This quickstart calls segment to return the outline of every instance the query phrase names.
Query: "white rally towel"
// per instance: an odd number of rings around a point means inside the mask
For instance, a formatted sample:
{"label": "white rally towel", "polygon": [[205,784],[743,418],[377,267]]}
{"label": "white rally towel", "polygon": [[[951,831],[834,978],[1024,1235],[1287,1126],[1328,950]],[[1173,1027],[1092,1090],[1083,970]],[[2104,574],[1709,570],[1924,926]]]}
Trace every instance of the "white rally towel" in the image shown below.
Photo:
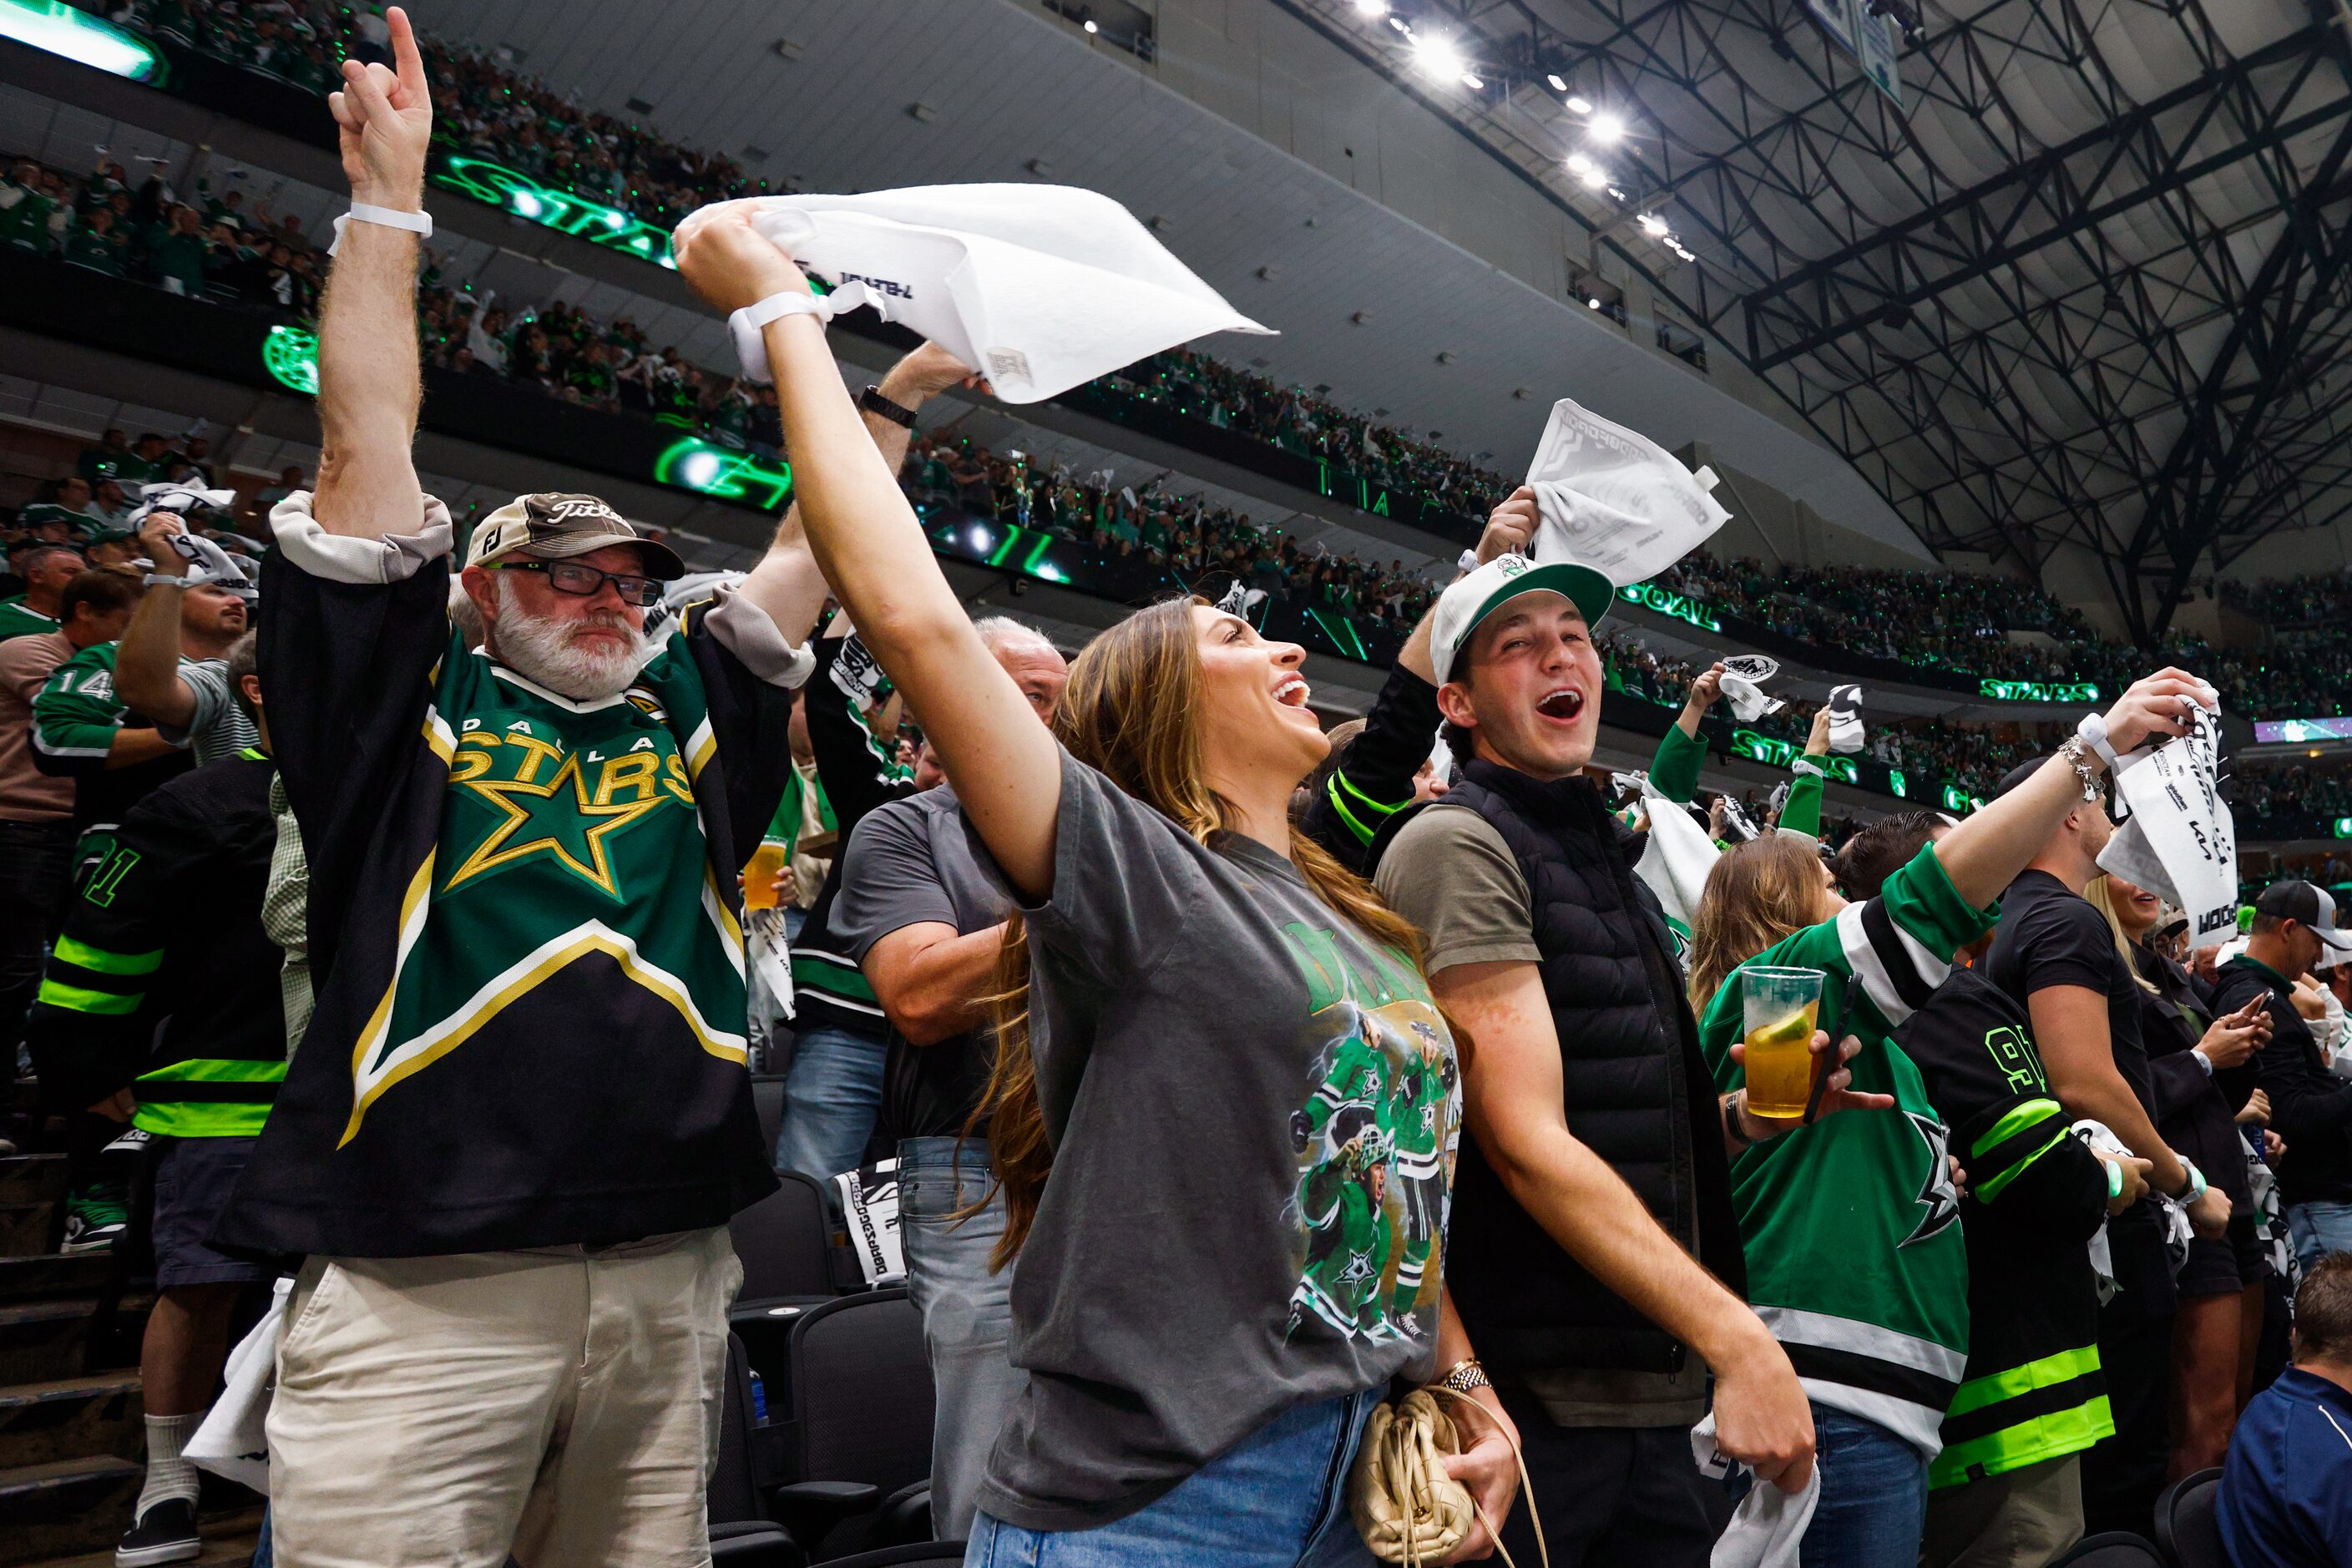
{"label": "white rally towel", "polygon": [[[1712,1549],[1709,1568],[1799,1568],[1800,1545],[1818,1505],[1822,1489],[1822,1463],[1818,1455],[1805,1488],[1793,1494],[1761,1479],[1752,1485]],[[1711,1410],[1691,1431],[1694,1458],[1703,1474],[1719,1481],[1735,1468],[1746,1468],[1720,1452],[1716,1439],[1716,1415]]]}
{"label": "white rally towel", "polygon": [[[808,195],[756,198],[755,228],[836,289],[823,315],[865,304],[916,331],[986,377],[999,399],[1013,405],[1037,402],[1208,332],[1274,333],[1243,315],[1166,249],[1119,203],[1095,192],[1052,184],[999,184],[924,186],[853,195]],[[747,377],[770,380],[763,350],[754,335],[737,344]]]}
{"label": "white rally towel", "polygon": [[1864,689],[1857,684],[1833,686],[1826,705],[1831,716],[1829,743],[1832,752],[1849,753],[1861,752],[1864,745],[1864,729],[1861,715]]}
{"label": "white rally towel", "polygon": [[157,510],[184,517],[198,510],[226,510],[234,506],[237,493],[232,489],[211,489],[183,481],[164,481],[143,485],[141,489],[142,502],[125,516],[125,526],[135,527]]}
{"label": "white rally towel", "polygon": [[1761,654],[1731,655],[1721,660],[1726,671],[1719,679],[1719,689],[1731,703],[1736,718],[1741,722],[1750,722],[1766,714],[1780,711],[1786,703],[1761,691],[1761,683],[1776,676],[1780,668],[1777,659]]}
{"label": "white rally towel", "polygon": [[745,923],[747,957],[782,1017],[796,1017],[796,996],[790,967],[789,941],[781,907],[772,906],[751,910]]}
{"label": "white rally towel", "polygon": [[833,1179],[847,1226],[850,1246],[857,1258],[864,1279],[869,1286],[903,1281],[907,1272],[900,1236],[898,1160],[885,1159],[869,1167],[841,1173]]}
{"label": "white rally towel", "polygon": [[1639,785],[1649,820],[1648,841],[1633,871],[1658,900],[1669,920],[1686,932],[1693,923],[1707,878],[1721,852],[1682,804],[1671,800],[1644,776]]}
{"label": "white rally towel", "polygon": [[2237,862],[2233,817],[2215,786],[2221,733],[2217,695],[2206,687],[2207,704],[2194,709],[2191,733],[2168,739],[2154,749],[2124,754],[2115,767],[2114,788],[2127,816],[2098,858],[2099,867],[2158,894],[2188,912],[2192,949],[2222,944],[2237,936]]}
{"label": "white rally towel", "polygon": [[275,1359],[293,1278],[282,1277],[276,1280],[271,1302],[253,1329],[231,1350],[225,1367],[223,1389],[183,1452],[195,1466],[268,1495],[269,1483],[266,1419],[274,1389]]}
{"label": "white rally towel", "polygon": [[1693,473],[1657,444],[1563,399],[1556,403],[1526,479],[1538,496],[1539,518],[1530,553],[1539,564],[1570,561],[1596,569],[1620,587],[1656,576],[1702,543],[1731,516],[1710,494],[1717,480],[1711,468]]}
{"label": "white rally towel", "polygon": [[[2162,1210],[2170,1272],[2177,1275],[2184,1266],[2194,1233],[2184,1205],[2151,1188],[2149,1194]],[[2105,1218],[2088,1244],[2089,1258],[2095,1272],[2095,1285],[2100,1306],[2105,1306],[2122,1289],[2113,1272],[2112,1250]],[[2131,1151],[2106,1125],[2094,1119],[2082,1119],[2072,1124],[2070,1132],[2095,1151],[2116,1157],[2129,1157]]]}

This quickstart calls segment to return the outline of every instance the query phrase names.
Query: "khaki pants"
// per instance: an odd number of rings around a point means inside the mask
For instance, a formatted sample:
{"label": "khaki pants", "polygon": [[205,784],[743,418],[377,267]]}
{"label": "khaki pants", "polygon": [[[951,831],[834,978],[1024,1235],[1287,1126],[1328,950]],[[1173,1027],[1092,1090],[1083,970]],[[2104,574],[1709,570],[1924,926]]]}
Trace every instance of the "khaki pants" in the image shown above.
{"label": "khaki pants", "polygon": [[2084,1528],[2079,1452],[1929,1493],[1921,1562],[1927,1568],[2042,1568],[2061,1556],[2083,1536]]}
{"label": "khaki pants", "polygon": [[274,1547],[282,1568],[499,1568],[510,1551],[523,1568],[586,1568],[592,1564],[691,1568],[709,1563],[705,1500],[722,1408],[729,1308],[742,1276],[724,1227],[594,1251],[567,1248],[401,1259],[310,1259],[289,1300],[268,1422]]}

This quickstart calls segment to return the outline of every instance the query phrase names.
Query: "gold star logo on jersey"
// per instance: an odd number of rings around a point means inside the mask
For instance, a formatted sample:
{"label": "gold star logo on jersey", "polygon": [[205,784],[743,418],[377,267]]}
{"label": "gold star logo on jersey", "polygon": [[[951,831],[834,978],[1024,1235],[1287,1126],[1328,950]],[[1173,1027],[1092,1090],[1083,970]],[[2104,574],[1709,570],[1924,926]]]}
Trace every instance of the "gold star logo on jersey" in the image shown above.
{"label": "gold star logo on jersey", "polygon": [[442,890],[452,891],[473,878],[543,853],[614,899],[620,898],[605,841],[641,816],[662,807],[670,798],[657,788],[628,792],[633,798],[605,799],[603,788],[591,794],[577,753],[571,753],[543,784],[535,778],[540,758],[534,755],[513,780],[467,779],[458,786],[472,791],[503,813],[504,819],[454,872]]}

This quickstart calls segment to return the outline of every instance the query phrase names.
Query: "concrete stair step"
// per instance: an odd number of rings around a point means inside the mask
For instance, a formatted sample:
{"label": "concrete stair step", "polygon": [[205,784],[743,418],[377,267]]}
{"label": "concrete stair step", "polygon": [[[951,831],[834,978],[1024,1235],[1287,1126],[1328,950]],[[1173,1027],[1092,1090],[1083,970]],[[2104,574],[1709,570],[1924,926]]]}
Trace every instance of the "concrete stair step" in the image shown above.
{"label": "concrete stair step", "polygon": [[66,1191],[66,1160],[62,1153],[37,1153],[0,1157],[0,1203],[52,1202],[61,1200]]}
{"label": "concrete stair step", "polygon": [[112,1271],[111,1255],[100,1252],[68,1256],[52,1252],[35,1256],[0,1257],[0,1304],[78,1297],[95,1298],[104,1288]]}
{"label": "concrete stair step", "polygon": [[0,1564],[25,1564],[64,1554],[94,1551],[118,1541],[142,1483],[142,1468],[139,1464],[111,1456],[93,1456],[0,1470]]}
{"label": "concrete stair step", "polygon": [[[216,1534],[213,1521],[204,1521],[204,1546],[199,1557],[188,1560],[193,1568],[243,1568],[249,1563],[257,1544],[259,1510],[251,1510],[252,1523],[225,1518]],[[38,1560],[31,1568],[114,1568],[114,1555],[110,1547],[100,1552]]]}
{"label": "concrete stair step", "polygon": [[60,1225],[58,1202],[46,1199],[38,1201],[13,1203],[0,1202],[0,1257],[14,1258],[39,1256],[51,1252]]}
{"label": "concrete stair step", "polygon": [[117,1310],[110,1331],[93,1332],[98,1301],[84,1297],[0,1306],[0,1385],[37,1383],[78,1376],[89,1372],[136,1365],[145,1316],[152,1299],[144,1295],[126,1297]]}
{"label": "concrete stair step", "polygon": [[142,1457],[143,1428],[140,1378],[134,1370],[0,1387],[0,1469],[97,1456],[135,1460]]}

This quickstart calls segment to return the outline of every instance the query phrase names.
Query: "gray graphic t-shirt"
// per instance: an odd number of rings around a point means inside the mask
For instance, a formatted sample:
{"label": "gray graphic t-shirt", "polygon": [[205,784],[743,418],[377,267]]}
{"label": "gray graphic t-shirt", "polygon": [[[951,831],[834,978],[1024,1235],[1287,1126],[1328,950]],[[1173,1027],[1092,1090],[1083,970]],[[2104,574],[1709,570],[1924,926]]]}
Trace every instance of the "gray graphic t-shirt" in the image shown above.
{"label": "gray graphic t-shirt", "polygon": [[1045,906],[1030,910],[1032,1052],[1055,1164],[1013,1283],[1013,1358],[1031,1377],[991,1457],[979,1506],[992,1517],[1035,1531],[1082,1529],[1133,1513],[1285,1410],[1433,1371],[1444,1227],[1461,1116],[1454,1042],[1416,968],[1322,903],[1286,859],[1252,840],[1227,835],[1209,848],[1065,752],[1054,889]]}

